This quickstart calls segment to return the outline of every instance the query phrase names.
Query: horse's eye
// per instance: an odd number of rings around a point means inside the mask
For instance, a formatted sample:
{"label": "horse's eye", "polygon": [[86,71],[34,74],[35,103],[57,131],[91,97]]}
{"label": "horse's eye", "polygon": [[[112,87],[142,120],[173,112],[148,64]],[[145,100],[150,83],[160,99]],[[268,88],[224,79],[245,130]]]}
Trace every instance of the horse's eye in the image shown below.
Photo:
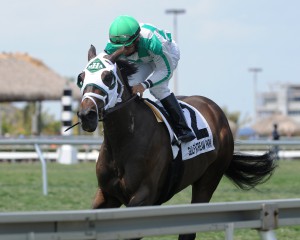
{"label": "horse's eye", "polygon": [[77,86],[80,88],[82,88],[84,80],[85,74],[84,72],[83,72],[79,74],[77,78]]}
{"label": "horse's eye", "polygon": [[102,81],[110,90],[114,88],[115,86],[115,77],[112,71],[105,71],[104,73],[103,71],[101,78],[102,76]]}

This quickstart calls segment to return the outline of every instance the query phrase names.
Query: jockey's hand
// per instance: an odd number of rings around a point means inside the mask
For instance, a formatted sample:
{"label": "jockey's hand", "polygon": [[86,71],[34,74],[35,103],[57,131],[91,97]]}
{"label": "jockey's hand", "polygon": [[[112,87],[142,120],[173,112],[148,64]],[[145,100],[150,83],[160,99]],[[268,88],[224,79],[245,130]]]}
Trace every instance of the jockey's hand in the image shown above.
{"label": "jockey's hand", "polygon": [[141,98],[143,96],[143,92],[146,90],[143,86],[142,84],[139,84],[134,86],[133,85],[132,90],[133,94],[138,94],[139,92]]}

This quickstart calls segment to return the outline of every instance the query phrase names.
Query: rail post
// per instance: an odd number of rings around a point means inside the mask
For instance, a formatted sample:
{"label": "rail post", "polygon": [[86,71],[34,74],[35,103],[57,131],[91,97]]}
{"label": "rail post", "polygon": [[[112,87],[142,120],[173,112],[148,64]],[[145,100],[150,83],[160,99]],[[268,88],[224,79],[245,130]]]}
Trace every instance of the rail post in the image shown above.
{"label": "rail post", "polygon": [[261,217],[262,225],[260,229],[258,229],[260,236],[262,240],[277,240],[274,230],[274,229],[278,228],[278,217],[279,213],[278,206],[275,204],[271,204],[273,203],[269,204],[262,204]]}
{"label": "rail post", "polygon": [[[71,136],[73,131],[72,129],[69,129],[66,133],[65,130],[72,125],[72,89],[68,86],[67,85],[64,89],[62,99],[62,125],[61,132],[62,136]],[[64,144],[59,148],[58,157],[58,162],[64,164],[71,164],[76,163],[78,162],[77,157],[77,151],[74,146],[66,144]]]}
{"label": "rail post", "polygon": [[226,225],[225,234],[225,240],[233,240],[234,238],[234,223],[229,223]]}
{"label": "rail post", "polygon": [[43,194],[46,195],[48,194],[47,173],[47,169],[46,162],[44,158],[42,153],[38,144],[34,144],[35,149],[38,155],[40,161],[41,161],[42,168],[42,172],[43,188]]}

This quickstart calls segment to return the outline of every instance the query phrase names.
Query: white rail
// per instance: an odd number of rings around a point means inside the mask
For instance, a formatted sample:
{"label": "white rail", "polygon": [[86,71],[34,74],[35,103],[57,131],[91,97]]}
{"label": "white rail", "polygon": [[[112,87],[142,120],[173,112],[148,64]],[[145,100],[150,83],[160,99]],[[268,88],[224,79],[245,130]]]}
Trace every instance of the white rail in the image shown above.
{"label": "white rail", "polygon": [[0,239],[14,240],[33,239],[81,239],[98,240],[139,238],[141,237],[188,233],[206,231],[215,231],[226,230],[227,240],[233,239],[234,229],[255,229],[259,231],[262,239],[269,240],[277,239],[273,230],[279,227],[296,225],[300,225],[300,199],[287,199],[284,200],[255,201],[201,204],[153,207],[144,207],[98,210],[71,211],[51,212],[28,212],[0,213]]}
{"label": "white rail", "polygon": [[100,145],[104,139],[100,138],[91,138],[93,139],[87,138],[57,138],[51,139],[47,138],[41,139],[43,138],[39,138],[17,139],[10,139],[3,138],[5,139],[0,139],[0,145],[33,145],[40,161],[42,166],[42,172],[43,190],[43,194],[46,195],[48,194],[47,170],[47,166],[46,161],[40,147],[40,145],[49,145],[53,144],[60,145],[68,144],[73,145],[81,145],[85,144],[92,145]]}
{"label": "white rail", "polygon": [[[53,144],[60,145],[66,144],[75,145],[98,145],[103,142],[103,138],[97,137],[99,138],[90,138],[86,137],[82,138],[72,136],[74,137],[65,137],[43,138],[0,138],[0,145],[32,145],[36,144],[41,145],[49,145]],[[300,146],[300,139],[296,140],[275,140],[277,141],[271,140],[236,140],[235,143],[236,146],[248,146],[252,145],[263,146],[272,146],[276,145],[287,146]]]}
{"label": "white rail", "polygon": [[[71,145],[99,145],[103,142],[103,138],[86,138],[72,137],[68,138],[60,137],[56,137],[54,138],[27,138],[23,139],[17,138],[18,139],[8,138],[0,138],[0,145],[5,145],[9,146],[11,145],[15,146],[22,145],[33,145],[40,161],[42,166],[43,191],[43,195],[47,195],[48,191],[47,178],[47,167],[43,152],[41,150],[40,145],[53,145],[51,144],[60,145],[68,144]],[[266,140],[238,140],[234,142],[236,147],[253,145],[260,146],[264,146],[268,147],[277,145],[286,146],[295,146],[296,149],[300,149],[300,140],[282,140],[278,141]]]}

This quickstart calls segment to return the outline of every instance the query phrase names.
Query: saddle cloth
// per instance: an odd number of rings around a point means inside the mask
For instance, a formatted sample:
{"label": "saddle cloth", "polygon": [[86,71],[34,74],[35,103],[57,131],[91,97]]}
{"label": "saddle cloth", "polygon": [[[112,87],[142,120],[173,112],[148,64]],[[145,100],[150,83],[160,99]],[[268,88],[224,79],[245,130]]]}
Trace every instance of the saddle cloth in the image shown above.
{"label": "saddle cloth", "polygon": [[192,106],[182,101],[178,101],[182,109],[186,119],[188,125],[192,130],[197,138],[189,142],[181,143],[179,147],[177,144],[171,144],[175,142],[174,140],[175,134],[167,119],[168,117],[160,102],[154,102],[148,99],[144,99],[145,103],[149,106],[155,115],[158,122],[164,122],[168,130],[170,138],[170,142],[172,149],[174,159],[176,158],[181,147],[182,160],[187,160],[195,157],[201,154],[211,151],[215,149],[213,142],[213,138],[211,130],[206,120],[200,112]]}

